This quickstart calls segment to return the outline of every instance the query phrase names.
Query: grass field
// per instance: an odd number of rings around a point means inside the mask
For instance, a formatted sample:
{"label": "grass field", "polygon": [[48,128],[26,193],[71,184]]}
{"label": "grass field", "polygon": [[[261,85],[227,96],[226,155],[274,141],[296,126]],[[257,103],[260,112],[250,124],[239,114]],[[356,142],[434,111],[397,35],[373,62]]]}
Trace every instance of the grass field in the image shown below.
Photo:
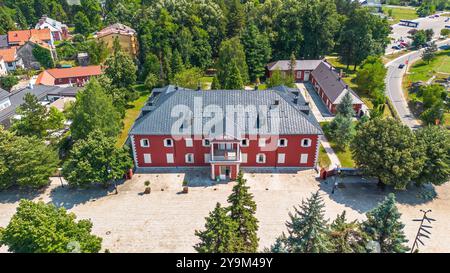
{"label": "grass field", "polygon": [[[339,159],[341,163],[341,167],[346,167],[351,168],[355,167],[355,162],[353,161],[351,152],[349,147],[342,149],[338,148],[338,147],[334,139],[329,136],[326,131],[326,125],[330,122],[320,122],[320,124],[329,142],[331,147],[334,151]],[[323,150],[323,154],[325,151],[321,145],[321,147],[319,151],[319,164],[323,159],[323,163],[327,161],[320,154],[322,149]]]}
{"label": "grass field", "polygon": [[[141,108],[143,107],[149,96],[150,92],[146,91],[141,91],[140,96],[139,98],[131,103],[132,107],[126,110],[125,116],[123,121],[124,125],[123,129],[119,135],[116,145],[120,147],[124,144],[127,138],[128,134],[128,132],[136,119],[140,113]],[[135,89],[139,90],[141,86],[137,86]]]}
{"label": "grass field", "polygon": [[395,24],[399,22],[401,20],[411,20],[419,18],[416,12],[416,9],[412,8],[388,7],[383,7],[383,13],[388,16],[388,11],[392,9],[392,19],[394,20],[389,20],[390,24]]}
{"label": "grass field", "polygon": [[428,63],[421,60],[417,62],[409,69],[409,73],[406,78],[406,81],[408,85],[413,82],[420,81],[425,81],[429,80],[432,76],[441,77],[450,76],[450,49],[446,50],[440,51],[436,54],[436,58]]}
{"label": "grass field", "polygon": [[325,168],[329,167],[331,165],[331,161],[328,156],[323,146],[321,145],[320,144],[319,154],[319,158],[318,162],[320,167]]}

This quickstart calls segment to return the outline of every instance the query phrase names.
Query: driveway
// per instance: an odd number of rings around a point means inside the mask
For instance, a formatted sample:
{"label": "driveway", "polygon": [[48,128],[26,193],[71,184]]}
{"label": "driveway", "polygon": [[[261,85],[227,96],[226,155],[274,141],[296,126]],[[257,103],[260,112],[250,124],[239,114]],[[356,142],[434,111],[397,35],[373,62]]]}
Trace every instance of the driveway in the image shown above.
{"label": "driveway", "polygon": [[[73,190],[60,187],[59,178],[53,179],[50,187],[40,194],[34,195],[26,195],[16,192],[0,193],[0,226],[6,226],[14,212],[20,198],[27,198],[49,202],[65,207],[76,214],[79,219],[91,219],[93,223],[93,232],[103,238],[103,247],[115,252],[194,252],[193,245],[199,241],[194,234],[196,229],[203,229],[205,218],[214,207],[216,202],[225,203],[234,183],[211,184],[206,171],[192,171],[187,174],[181,173],[139,174],[119,186],[119,194],[114,196],[112,189]],[[320,182],[316,180],[314,171],[308,170],[299,172],[294,171],[281,173],[244,173],[257,204],[257,216],[259,223],[260,250],[270,246],[285,229],[285,222],[289,219],[288,213],[305,198],[309,197],[311,193],[319,190],[324,199],[326,212],[326,218],[333,219],[345,209],[349,219],[364,219],[364,213],[371,209],[389,193],[378,190],[375,183],[357,178],[348,178],[344,180],[345,188],[338,188],[335,194],[331,194],[333,178],[328,181]],[[433,225],[431,238],[424,241],[426,245],[419,250],[426,252],[450,252],[450,219],[448,209],[450,205],[450,183],[435,188],[438,197],[431,201],[426,201],[420,197],[424,193],[414,188],[397,194],[399,208],[405,226],[405,232],[409,240],[413,239],[417,231],[417,223],[411,220],[421,216],[419,209],[433,209],[429,216],[438,220]],[[193,182],[188,194],[179,194],[184,178]],[[151,182],[152,193],[143,196],[144,184],[147,180]],[[7,251],[4,246],[0,251]]]}
{"label": "driveway", "polygon": [[[407,67],[400,69],[397,67],[401,64],[405,64],[406,61],[408,61],[408,67],[412,65],[416,61],[421,59],[423,49],[411,52],[396,59],[386,64],[386,66],[388,69],[386,80],[386,92],[389,97],[393,103],[395,108],[401,119],[404,124],[413,129],[420,126],[420,121],[416,119],[409,109],[407,103],[406,99],[403,92],[402,85],[403,76],[407,69]],[[450,39],[442,41],[438,41],[437,44],[440,47],[449,43]]]}

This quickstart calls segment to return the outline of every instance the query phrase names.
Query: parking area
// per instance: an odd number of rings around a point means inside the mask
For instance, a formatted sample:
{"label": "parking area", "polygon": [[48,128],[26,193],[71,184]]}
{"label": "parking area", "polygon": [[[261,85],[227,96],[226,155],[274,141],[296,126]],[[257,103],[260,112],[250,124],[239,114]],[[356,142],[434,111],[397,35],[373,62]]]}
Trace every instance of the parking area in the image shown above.
{"label": "parking area", "polygon": [[[14,212],[20,198],[27,198],[49,202],[65,207],[82,219],[87,218],[93,221],[93,232],[103,238],[103,247],[113,252],[194,252],[193,246],[197,241],[194,231],[203,228],[205,218],[218,202],[225,204],[234,182],[216,184],[209,179],[206,170],[190,171],[188,176],[184,173],[163,173],[139,174],[119,186],[119,195],[114,195],[112,189],[75,190],[60,186],[59,178],[54,178],[50,187],[40,194],[28,195],[14,192],[0,193],[0,226],[6,226]],[[289,219],[288,212],[313,192],[319,190],[324,198],[327,218],[333,219],[345,209],[349,219],[364,219],[364,213],[371,209],[388,194],[390,190],[382,191],[373,182],[356,178],[347,178],[342,181],[344,186],[331,195],[333,180],[323,182],[317,180],[315,170],[257,173],[247,172],[245,176],[257,203],[257,217],[259,221],[260,250],[271,245],[279,234],[285,230],[285,222]],[[436,188],[437,197],[431,201],[425,201],[426,191],[413,188],[397,194],[403,221],[406,225],[405,231],[410,241],[414,238],[418,225],[411,220],[421,216],[419,209],[433,209],[429,215],[437,220],[433,225],[431,239],[424,240],[426,244],[420,251],[439,252],[450,252],[450,212],[450,183]],[[184,179],[190,182],[189,194],[180,193]],[[146,180],[150,181],[152,192],[147,195],[143,195]],[[0,252],[7,250],[3,247]]]}

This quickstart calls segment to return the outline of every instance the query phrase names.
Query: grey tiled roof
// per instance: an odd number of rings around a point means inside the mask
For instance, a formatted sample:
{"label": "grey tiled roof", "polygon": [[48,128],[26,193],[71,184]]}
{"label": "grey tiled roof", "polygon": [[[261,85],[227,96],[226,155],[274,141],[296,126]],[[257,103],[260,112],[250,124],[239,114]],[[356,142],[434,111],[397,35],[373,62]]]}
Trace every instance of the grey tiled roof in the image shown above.
{"label": "grey tiled roof", "polygon": [[[323,61],[321,60],[296,60],[296,65],[295,70],[313,70]],[[278,69],[282,71],[290,70],[290,60],[280,60],[268,64],[267,67],[269,71],[277,70]]]}
{"label": "grey tiled roof", "polygon": [[0,89],[0,101],[5,98],[9,96],[11,94],[5,90],[1,88]]}
{"label": "grey tiled roof", "polygon": [[311,74],[318,83],[323,90],[323,91],[333,104],[338,104],[347,90],[351,93],[353,99],[353,103],[356,104],[362,103],[362,102],[356,93],[344,83],[342,79],[340,79],[339,75],[332,66],[322,61],[319,65]]}
{"label": "grey tiled roof", "polygon": [[[202,99],[203,109],[207,106],[216,109],[226,109],[227,105],[235,106],[239,105],[242,106],[255,105],[256,107],[267,106],[265,113],[261,112],[262,116],[267,115],[268,128],[272,128],[274,118],[267,109],[272,109],[277,108],[280,117],[279,134],[323,134],[320,126],[310,110],[309,105],[306,105],[305,100],[298,89],[283,87],[277,87],[267,90],[250,91],[246,90],[193,90],[181,88],[177,88],[173,86],[167,86],[163,88],[154,89],[151,96],[146,104],[143,108],[140,116],[135,122],[129,134],[169,135],[172,134],[172,126],[179,118],[179,116],[173,117],[171,115],[172,109],[176,106],[181,105],[185,105],[192,111],[196,111],[199,109],[194,109],[194,99]],[[198,117],[194,113],[190,120],[190,124],[204,126],[207,121],[212,118],[206,117]],[[246,128],[239,128],[242,134],[248,133],[248,125],[246,121]],[[203,128],[194,128],[197,132],[201,132]],[[227,123],[227,119],[225,117],[222,122],[223,125]],[[275,102],[278,102],[278,106],[274,106]],[[246,114],[245,119],[250,119]]]}
{"label": "grey tiled roof", "polygon": [[81,89],[77,87],[64,87],[52,86],[40,85],[36,85],[31,89],[28,87],[19,90],[12,93],[8,93],[11,104],[10,106],[0,111],[0,122],[2,122],[8,118],[9,118],[15,114],[16,110],[20,105],[24,103],[24,98],[27,93],[33,94],[40,100],[49,95],[72,96],[63,94],[68,91],[72,93],[77,91]]}
{"label": "grey tiled roof", "polygon": [[0,48],[4,48],[8,47],[8,44],[7,35],[0,35]]}

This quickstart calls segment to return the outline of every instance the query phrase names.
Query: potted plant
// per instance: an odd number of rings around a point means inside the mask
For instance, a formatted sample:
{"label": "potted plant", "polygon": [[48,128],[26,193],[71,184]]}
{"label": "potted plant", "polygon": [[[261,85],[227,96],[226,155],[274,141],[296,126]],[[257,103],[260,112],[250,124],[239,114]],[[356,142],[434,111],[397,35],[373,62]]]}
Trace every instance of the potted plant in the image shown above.
{"label": "potted plant", "polygon": [[144,182],[144,184],[146,187],[144,191],[144,194],[149,194],[151,193],[150,180],[149,182],[148,180]]}
{"label": "potted plant", "polygon": [[185,179],[182,184],[183,186],[183,193],[188,193],[188,183]]}

